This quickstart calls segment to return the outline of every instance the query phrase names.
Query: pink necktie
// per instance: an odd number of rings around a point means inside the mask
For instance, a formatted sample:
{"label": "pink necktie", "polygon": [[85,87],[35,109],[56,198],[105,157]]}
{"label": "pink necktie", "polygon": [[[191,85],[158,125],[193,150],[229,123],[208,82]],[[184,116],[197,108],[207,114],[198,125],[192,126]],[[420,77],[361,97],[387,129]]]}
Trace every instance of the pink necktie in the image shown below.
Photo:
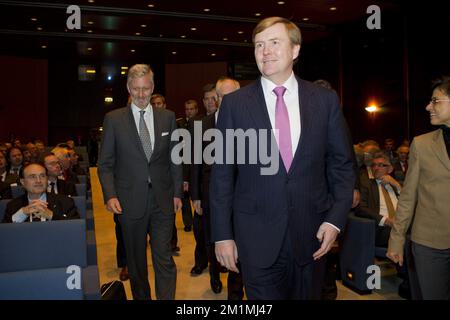
{"label": "pink necktie", "polygon": [[289,117],[286,105],[283,96],[287,88],[280,86],[273,90],[277,97],[275,115],[275,128],[279,130],[279,141],[278,141],[280,153],[284,163],[287,172],[289,172],[290,167],[292,163],[293,159],[291,136]]}

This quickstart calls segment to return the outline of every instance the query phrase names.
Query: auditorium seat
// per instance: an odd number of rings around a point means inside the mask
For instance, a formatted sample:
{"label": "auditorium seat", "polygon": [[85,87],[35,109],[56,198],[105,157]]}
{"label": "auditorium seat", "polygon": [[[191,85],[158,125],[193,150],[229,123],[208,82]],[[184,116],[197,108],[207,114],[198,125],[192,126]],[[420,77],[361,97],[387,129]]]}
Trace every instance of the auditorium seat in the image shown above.
{"label": "auditorium seat", "polygon": [[[100,298],[97,266],[88,267],[87,254],[86,224],[82,218],[73,220],[55,221],[37,223],[9,224],[0,224],[0,284],[0,299],[76,299],[91,298],[96,299]],[[81,273],[81,288],[69,289],[66,283],[70,281],[71,274],[67,272],[69,266],[78,266]],[[85,284],[89,277],[89,287]]]}
{"label": "auditorium seat", "polygon": [[3,220],[7,204],[11,199],[3,199],[1,200],[0,201],[0,224]]}
{"label": "auditorium seat", "polygon": [[351,212],[348,217],[347,224],[342,239],[340,253],[340,262],[342,282],[343,284],[359,294],[368,294],[373,291],[367,285],[367,280],[374,272],[368,272],[368,267],[375,264],[375,257],[386,258],[386,248],[378,247],[375,246],[375,221],[365,218],[357,217]]}

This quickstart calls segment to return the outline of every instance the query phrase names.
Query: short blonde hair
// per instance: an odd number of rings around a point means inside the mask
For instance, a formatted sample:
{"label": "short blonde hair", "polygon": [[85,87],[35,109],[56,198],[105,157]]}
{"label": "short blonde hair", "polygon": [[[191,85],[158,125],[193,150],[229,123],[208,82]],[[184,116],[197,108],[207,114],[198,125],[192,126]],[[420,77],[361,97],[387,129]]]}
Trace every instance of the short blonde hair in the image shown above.
{"label": "short blonde hair", "polygon": [[301,32],[297,25],[289,20],[285,18],[279,17],[269,17],[260,21],[253,31],[252,40],[255,44],[255,35],[278,23],[283,24],[287,29],[290,40],[293,45],[301,45],[302,39]]}
{"label": "short blonde hair", "polygon": [[128,72],[127,83],[128,84],[130,84],[132,80],[143,77],[149,74],[151,78],[151,82],[154,83],[154,75],[152,70],[150,66],[146,64],[136,64],[131,67]]}

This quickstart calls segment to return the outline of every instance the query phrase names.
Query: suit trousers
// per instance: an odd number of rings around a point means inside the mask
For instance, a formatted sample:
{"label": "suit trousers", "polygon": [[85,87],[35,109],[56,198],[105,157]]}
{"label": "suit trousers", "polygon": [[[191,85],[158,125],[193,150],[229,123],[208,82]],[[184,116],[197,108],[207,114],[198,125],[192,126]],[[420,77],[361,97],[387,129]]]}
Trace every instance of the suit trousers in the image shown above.
{"label": "suit trousers", "polygon": [[418,244],[419,243],[412,242],[412,250],[421,293],[424,300],[450,300],[450,249],[439,250]]}
{"label": "suit trousers", "polygon": [[122,229],[118,218],[119,214],[114,214],[115,229],[116,241],[116,254],[117,266],[118,268],[122,268],[127,266],[126,253],[123,236],[122,231]]}
{"label": "suit trousers", "polygon": [[191,228],[193,223],[193,216],[191,204],[190,199],[190,193],[188,192],[184,192],[182,200],[182,217],[183,223],[185,227]]}
{"label": "suit trousers", "polygon": [[157,204],[154,193],[150,185],[146,196],[147,202],[146,211],[143,217],[138,219],[134,219],[125,212],[118,217],[122,228],[125,244],[130,281],[133,298],[137,300],[151,299],[150,287],[148,279],[146,243],[147,245],[147,235],[150,235],[150,242],[152,259],[155,276],[155,289],[157,300],[173,300],[175,296],[177,271],[175,263],[172,256],[170,241],[171,241],[175,214],[164,214]]}
{"label": "suit trousers", "polygon": [[299,265],[294,257],[290,238],[287,232],[284,241],[278,257],[272,266],[265,268],[259,267],[240,261],[241,265],[244,284],[247,296],[249,300],[320,300],[324,280],[325,268],[325,259],[321,258],[320,260],[311,262],[305,265]]}
{"label": "suit trousers", "polygon": [[206,248],[205,237],[205,233],[203,219],[204,219],[203,215],[199,215],[195,211],[193,219],[193,226],[194,236],[196,243],[194,255],[195,257],[195,266],[196,266],[202,269],[206,268],[208,264],[208,257]]}

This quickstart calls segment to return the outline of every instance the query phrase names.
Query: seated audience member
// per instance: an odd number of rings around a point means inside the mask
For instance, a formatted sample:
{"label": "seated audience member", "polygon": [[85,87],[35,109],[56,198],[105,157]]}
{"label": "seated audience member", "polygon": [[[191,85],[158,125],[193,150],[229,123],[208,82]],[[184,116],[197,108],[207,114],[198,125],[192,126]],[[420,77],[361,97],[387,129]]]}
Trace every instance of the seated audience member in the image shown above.
{"label": "seated audience member", "polygon": [[65,181],[69,181],[75,184],[79,183],[79,181],[76,175],[72,173],[71,166],[70,155],[68,149],[64,147],[55,147],[51,152],[57,157],[60,163],[62,170],[62,175],[60,178],[64,179]]}
{"label": "seated audience member", "polygon": [[375,220],[377,225],[375,242],[376,246],[387,247],[390,233],[393,222],[401,187],[400,183],[390,175],[393,170],[389,157],[384,152],[374,153],[371,165],[374,179],[368,179],[362,173],[360,183],[360,190],[361,196],[359,208],[355,215]]}
{"label": "seated audience member", "polygon": [[48,178],[48,182],[47,191],[48,193],[59,194],[70,196],[77,196],[76,187],[72,182],[63,180],[58,178],[62,173],[62,169],[57,157],[50,153],[43,157],[43,164],[47,170]]}
{"label": "seated audience member", "polygon": [[8,156],[7,154],[7,159],[9,162],[9,166],[8,170],[11,174],[15,174],[17,177],[19,174],[19,172],[22,167],[23,161],[23,155],[21,149],[17,147],[14,147],[9,150]]}
{"label": "seated audience member", "polygon": [[45,152],[45,146],[42,140],[35,140],[35,144],[38,154],[38,158],[40,158]]}
{"label": "seated audience member", "polygon": [[5,199],[11,199],[12,197],[12,193],[10,185],[2,181],[0,181],[0,200]]}
{"label": "seated audience member", "polygon": [[1,153],[5,156],[6,156],[8,149],[6,145],[7,144],[1,143],[0,144],[0,153]]}
{"label": "seated audience member", "polygon": [[363,166],[360,168],[363,174],[365,174],[369,179],[373,179],[373,174],[371,166],[373,157],[374,154],[381,151],[379,146],[377,142],[373,140],[367,140],[362,143],[363,157]]}
{"label": "seated audience member", "polygon": [[45,167],[37,163],[33,163],[23,168],[20,173],[21,182],[26,191],[25,194],[8,202],[5,212],[5,216],[3,222],[10,223],[16,223],[42,221],[58,220],[75,219],[80,217],[78,213],[73,200],[67,196],[51,194],[46,192],[48,178]]}
{"label": "seated audience member", "polygon": [[390,159],[391,164],[394,165],[397,161],[397,155],[395,152],[395,143],[394,139],[390,138],[386,138],[384,142],[384,147],[383,151]]}
{"label": "seated audience member", "polygon": [[397,150],[398,157],[398,161],[394,164],[394,174],[393,172],[394,177],[397,181],[403,185],[403,184],[408,168],[409,146],[407,145],[401,145]]}
{"label": "seated audience member", "polygon": [[19,183],[19,179],[18,175],[12,174],[6,169],[7,163],[5,156],[0,151],[0,181],[5,183],[8,185],[16,184]]}
{"label": "seated audience member", "polygon": [[85,175],[87,174],[85,170],[79,166],[79,156],[75,151],[74,149],[70,148],[68,148],[69,156],[70,154],[71,169],[73,174],[78,175]]}
{"label": "seated audience member", "polygon": [[33,160],[30,151],[28,149],[24,149],[22,152],[23,158],[22,165],[26,165],[36,161]]}
{"label": "seated audience member", "polygon": [[34,143],[30,142],[26,144],[26,148],[23,150],[27,150],[30,154],[30,162],[37,162],[39,159],[39,155],[38,150],[35,145]]}

